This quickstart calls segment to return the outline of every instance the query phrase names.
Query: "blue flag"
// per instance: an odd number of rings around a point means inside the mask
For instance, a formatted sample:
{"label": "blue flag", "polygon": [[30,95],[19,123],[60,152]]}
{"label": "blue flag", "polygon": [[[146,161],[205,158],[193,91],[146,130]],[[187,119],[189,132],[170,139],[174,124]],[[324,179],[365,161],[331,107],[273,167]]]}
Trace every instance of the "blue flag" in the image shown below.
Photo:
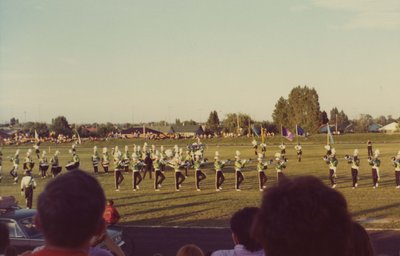
{"label": "blue flag", "polygon": [[299,126],[297,126],[297,135],[300,136],[305,136],[305,132],[304,129],[303,129]]}
{"label": "blue flag", "polygon": [[287,128],[283,127],[282,128],[282,136],[289,140],[290,141],[292,141],[294,137],[294,134],[290,132]]}

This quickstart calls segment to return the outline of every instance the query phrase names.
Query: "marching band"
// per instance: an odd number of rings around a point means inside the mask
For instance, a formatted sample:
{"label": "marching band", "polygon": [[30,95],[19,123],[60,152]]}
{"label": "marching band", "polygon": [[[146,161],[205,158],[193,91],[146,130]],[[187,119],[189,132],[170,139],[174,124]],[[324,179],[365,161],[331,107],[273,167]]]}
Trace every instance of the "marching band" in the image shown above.
{"label": "marching band", "polygon": [[[139,185],[143,180],[143,170],[154,171],[155,176],[154,183],[154,190],[159,191],[165,179],[165,166],[168,166],[174,170],[175,184],[175,190],[180,192],[183,182],[188,178],[190,169],[194,169],[194,181],[196,190],[201,191],[200,185],[207,177],[202,167],[211,165],[215,171],[215,191],[221,191],[225,180],[224,169],[232,162],[228,159],[224,161],[220,159],[219,151],[215,152],[214,162],[208,165],[208,160],[204,157],[205,145],[200,143],[194,143],[187,146],[186,155],[183,155],[184,150],[176,145],[166,151],[162,145],[158,151],[155,145],[148,146],[146,142],[142,148],[137,145],[133,145],[133,151],[131,155],[126,145],[123,155],[117,146],[111,149],[114,166],[115,190],[119,191],[124,178],[123,172],[132,172],[132,187],[133,191],[139,190]],[[241,191],[241,185],[245,179],[243,169],[252,161],[257,162],[256,167],[259,191],[264,191],[268,180],[266,170],[270,167],[275,168],[277,175],[276,179],[278,184],[285,178],[284,170],[287,166],[286,147],[284,143],[279,144],[280,152],[275,153],[274,158],[268,161],[265,157],[265,149],[260,153],[256,152],[258,143],[254,140],[250,143],[257,154],[257,159],[241,159],[241,152],[236,150],[231,167],[234,171],[235,183],[234,187],[235,191]],[[46,178],[49,166],[53,177],[57,176],[62,170],[58,160],[59,151],[55,151],[54,155],[48,160],[46,151],[42,151],[38,161],[39,174],[42,179]],[[336,150],[330,144],[323,146],[327,151],[323,159],[329,168],[329,180],[332,188],[337,187],[337,169],[339,162],[336,156]],[[99,175],[98,165],[102,166],[105,174],[109,174],[110,158],[107,147],[103,148],[101,157],[96,146],[94,146],[91,158],[94,174]],[[356,148],[352,155],[345,155],[345,159],[351,168],[352,190],[358,187],[360,164],[359,152]],[[379,148],[368,158],[368,163],[371,167],[373,188],[378,188],[381,176],[380,171],[381,161]],[[72,158],[65,167],[70,172],[80,167],[80,160],[75,142],[69,152]],[[20,150],[16,150],[15,155],[9,158],[13,166],[10,172],[15,185],[18,181],[19,155]],[[400,189],[400,151],[391,160],[395,170],[395,187]],[[32,173],[35,163],[32,157],[32,150],[28,148],[23,164],[23,171]],[[302,161],[302,146],[298,142],[294,148],[296,152],[298,162]],[[2,178],[2,152],[0,148],[0,182]],[[37,143],[34,147],[36,155],[40,152]]]}

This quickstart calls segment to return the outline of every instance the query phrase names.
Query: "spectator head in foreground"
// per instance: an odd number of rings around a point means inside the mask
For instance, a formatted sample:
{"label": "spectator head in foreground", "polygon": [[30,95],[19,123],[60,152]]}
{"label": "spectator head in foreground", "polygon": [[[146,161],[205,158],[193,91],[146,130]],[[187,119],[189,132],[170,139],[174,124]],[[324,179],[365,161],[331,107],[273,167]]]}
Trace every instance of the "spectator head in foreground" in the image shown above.
{"label": "spectator head in foreground", "polygon": [[204,256],[204,254],[202,250],[197,246],[193,244],[187,244],[189,245],[185,245],[180,248],[177,253],[176,256]]}
{"label": "spectator head in foreground", "polygon": [[232,233],[232,238],[235,245],[234,250],[220,250],[216,251],[211,254],[213,256],[240,255],[265,255],[260,242],[253,238],[251,232],[253,223],[260,209],[256,207],[246,207],[239,210],[233,214],[230,221],[230,225]]}
{"label": "spectator head in foreground", "polygon": [[369,236],[367,232],[364,228],[363,226],[356,222],[353,222],[352,227],[352,240],[350,244],[350,251],[349,255],[354,256],[371,256],[375,255],[371,241]]}
{"label": "spectator head in foreground", "polygon": [[37,227],[42,231],[45,237],[46,246],[67,249],[87,249],[90,245],[90,241],[93,236],[102,234],[105,229],[105,224],[103,218],[103,214],[105,207],[105,196],[103,190],[97,180],[90,175],[80,170],[75,170],[57,177],[48,183],[43,191],[39,196],[37,205],[38,213],[35,219]]}
{"label": "spectator head in foreground", "polygon": [[302,256],[343,256],[347,255],[351,238],[352,221],[347,208],[347,204],[345,198],[337,191],[325,185],[317,178],[308,176],[286,180],[277,186],[273,187],[264,194],[260,210],[253,225],[253,235],[262,245],[267,256],[289,256],[293,255]]}

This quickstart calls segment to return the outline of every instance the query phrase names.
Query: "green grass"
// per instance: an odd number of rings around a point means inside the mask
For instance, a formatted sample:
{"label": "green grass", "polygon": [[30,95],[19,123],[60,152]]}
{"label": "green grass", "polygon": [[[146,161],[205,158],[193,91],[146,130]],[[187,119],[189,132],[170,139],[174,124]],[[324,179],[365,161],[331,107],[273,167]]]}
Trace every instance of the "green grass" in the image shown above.
{"label": "green grass", "polygon": [[[246,167],[244,171],[245,179],[242,185],[242,192],[234,191],[234,172],[231,165],[224,169],[226,179],[221,192],[216,192],[214,187],[215,173],[210,163],[203,169],[208,177],[201,185],[202,191],[198,193],[195,189],[193,169],[191,171],[180,192],[175,192],[174,187],[173,171],[167,168],[166,177],[160,192],[155,192],[153,188],[153,180],[145,179],[141,184],[138,193],[131,190],[132,174],[124,173],[125,178],[120,192],[115,192],[113,175],[104,175],[100,166],[101,174],[97,176],[105,191],[107,197],[114,199],[117,206],[122,215],[122,222],[126,224],[139,225],[190,226],[224,227],[228,225],[229,219],[233,212],[245,206],[258,206],[262,195],[258,190],[257,174],[254,162]],[[354,219],[363,221],[364,226],[372,228],[400,228],[400,189],[395,189],[394,168],[391,164],[390,158],[400,150],[400,135],[370,134],[336,135],[334,144],[339,161],[337,190],[345,196]],[[303,175],[313,175],[320,178],[328,185],[328,167],[321,158],[325,153],[326,136],[315,135],[307,139],[301,138],[304,153],[302,162],[297,163],[294,147],[295,142],[291,143],[285,141],[287,148],[288,166],[285,172],[287,176],[292,177]],[[242,158],[255,158],[251,143],[252,138],[231,138],[227,139],[217,138],[202,141],[207,145],[205,156],[212,161],[216,149],[220,152],[221,159],[233,159],[236,150],[240,150]],[[142,145],[145,140],[122,140],[118,139],[105,142],[86,142],[78,147],[77,151],[81,159],[81,167],[89,172],[93,172],[90,159],[93,145],[97,145],[99,149],[106,145],[110,147],[117,145],[123,150],[124,145],[129,145],[131,150],[133,144]],[[20,194],[18,185],[13,185],[11,177],[8,173],[11,168],[11,162],[5,158],[14,154],[16,146],[3,147],[3,180],[0,186],[0,195],[14,195],[23,207],[24,199]],[[367,162],[367,154],[366,143],[367,139],[372,139],[374,150],[380,148],[382,161],[380,185],[378,189],[372,189],[371,169]],[[352,190],[351,185],[350,167],[343,158],[345,154],[352,154],[355,148],[359,148],[361,161],[359,188]],[[51,144],[43,144],[40,149],[48,151],[50,145],[52,154],[56,148],[61,152],[60,161],[63,167],[70,158],[68,151],[70,144],[57,145]],[[166,140],[162,141],[148,141],[149,144],[163,145],[168,148],[174,145],[185,146],[195,140]],[[278,137],[267,139],[268,146],[267,151],[268,158],[272,158],[274,153],[279,151],[278,145],[282,139]],[[35,199],[50,178],[44,180],[40,179],[35,156],[36,165],[34,171],[34,175],[38,183],[38,187],[34,193]],[[276,184],[276,173],[274,169],[267,169],[266,173],[269,179],[267,183],[268,188]],[[32,145],[20,145],[21,152],[20,156],[22,161],[26,151]],[[19,173],[21,174],[22,164]]]}

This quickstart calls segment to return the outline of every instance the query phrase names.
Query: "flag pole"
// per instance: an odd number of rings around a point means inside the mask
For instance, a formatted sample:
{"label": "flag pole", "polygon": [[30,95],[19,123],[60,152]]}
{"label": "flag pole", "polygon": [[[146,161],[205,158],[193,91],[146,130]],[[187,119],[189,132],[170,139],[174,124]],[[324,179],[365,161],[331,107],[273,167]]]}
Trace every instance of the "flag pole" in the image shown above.
{"label": "flag pole", "polygon": [[299,144],[299,135],[298,134],[297,123],[295,128],[296,130],[297,144]]}
{"label": "flag pole", "polygon": [[325,145],[330,145],[329,140],[329,134],[330,128],[329,127],[329,123],[327,123],[327,144]]}
{"label": "flag pole", "polygon": [[281,123],[281,144],[283,144],[283,128]]}

